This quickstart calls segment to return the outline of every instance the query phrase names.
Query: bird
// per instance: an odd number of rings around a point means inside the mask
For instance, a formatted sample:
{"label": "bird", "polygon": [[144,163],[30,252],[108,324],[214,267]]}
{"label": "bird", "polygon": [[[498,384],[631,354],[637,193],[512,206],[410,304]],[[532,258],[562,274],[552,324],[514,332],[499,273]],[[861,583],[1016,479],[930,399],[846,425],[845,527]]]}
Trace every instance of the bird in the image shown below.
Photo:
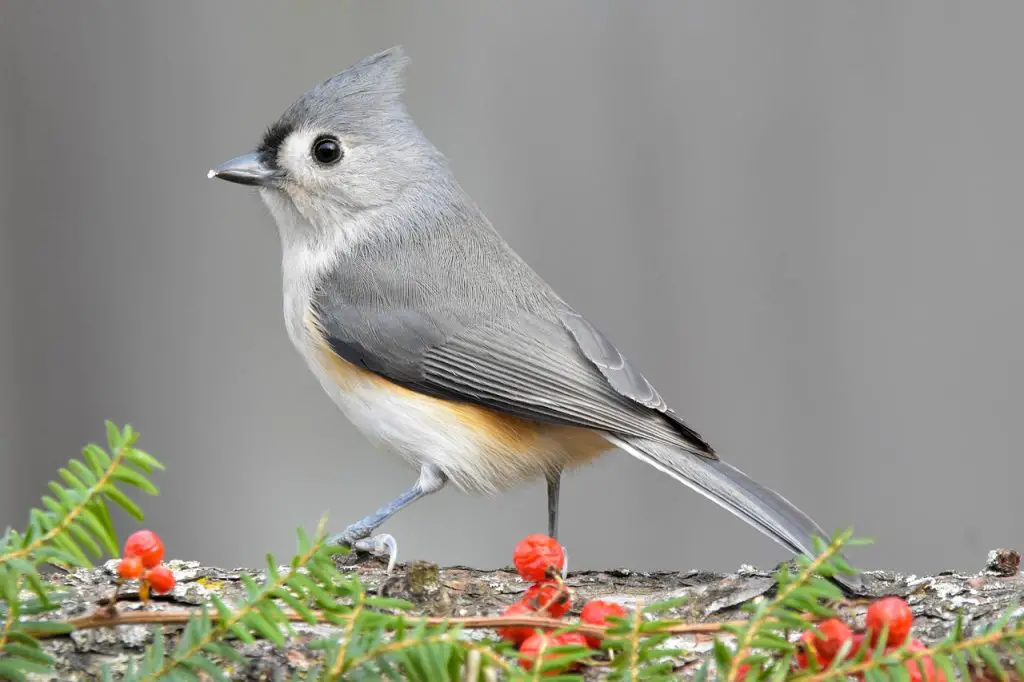
{"label": "bird", "polygon": [[[500,235],[457,180],[447,160],[413,120],[403,99],[408,55],[400,45],[363,58],[300,95],[268,129],[253,149],[210,170],[207,176],[255,188],[276,224],[281,242],[284,322],[289,338],[339,410],[372,442],[407,461],[417,473],[415,483],[399,496],[329,539],[333,543],[388,557],[390,571],[397,555],[397,540],[377,530],[397,512],[451,484],[464,492],[491,495],[528,482],[546,482],[548,535],[558,538],[559,494],[563,473],[618,448],[725,508],[795,554],[813,554],[813,537],[828,538],[819,525],[785,498],[723,461],[705,438],[673,411],[648,379],[596,327],[555,292]],[[859,589],[857,575],[838,580],[849,589]]]}

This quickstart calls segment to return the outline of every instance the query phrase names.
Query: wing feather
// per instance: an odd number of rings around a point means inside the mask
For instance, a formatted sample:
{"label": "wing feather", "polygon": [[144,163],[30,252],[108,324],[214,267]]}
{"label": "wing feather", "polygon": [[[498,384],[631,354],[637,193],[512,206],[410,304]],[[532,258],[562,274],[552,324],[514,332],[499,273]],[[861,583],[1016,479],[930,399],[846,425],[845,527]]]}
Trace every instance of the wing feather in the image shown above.
{"label": "wing feather", "polygon": [[[443,337],[444,323],[407,312],[393,315],[386,311],[365,309],[347,314],[318,312],[317,318],[330,346],[339,355],[409,388],[448,399],[480,404],[524,418],[584,427],[676,445],[703,455],[710,455],[707,446],[694,432],[665,413],[664,402],[643,376],[631,370],[621,353],[616,361],[607,341],[591,350],[601,352],[600,364],[592,359],[574,335],[559,322],[544,319],[531,313],[522,313],[510,320],[466,326],[448,325],[455,332]],[[344,330],[339,325],[346,320],[350,323]]]}
{"label": "wing feather", "polygon": [[[590,428],[621,436],[643,438],[680,447],[704,457],[716,458],[708,443],[670,411],[653,386],[599,330],[559,299],[496,235],[486,230],[468,230],[442,240],[432,233],[410,232],[402,249],[370,242],[342,258],[315,290],[310,310],[331,348],[341,357],[408,388],[437,397],[478,404],[529,419]],[[439,265],[452,263],[457,254],[460,268]]]}

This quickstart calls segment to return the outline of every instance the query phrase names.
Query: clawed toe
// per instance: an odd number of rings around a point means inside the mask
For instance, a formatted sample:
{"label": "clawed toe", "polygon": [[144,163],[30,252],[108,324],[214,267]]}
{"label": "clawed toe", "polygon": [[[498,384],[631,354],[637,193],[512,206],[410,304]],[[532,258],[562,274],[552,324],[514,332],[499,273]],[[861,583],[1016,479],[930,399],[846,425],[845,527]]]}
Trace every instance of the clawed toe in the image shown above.
{"label": "clawed toe", "polygon": [[388,561],[387,568],[387,574],[391,573],[397,560],[398,548],[397,542],[393,536],[389,534],[379,534],[374,536],[356,541],[352,546],[355,550],[372,554],[376,556],[386,556]]}
{"label": "clawed toe", "polygon": [[347,529],[346,531],[331,537],[327,540],[327,544],[347,546],[358,552],[362,552],[387,559],[387,573],[391,573],[397,560],[398,548],[397,542],[391,534],[379,534],[368,538],[362,533]]}

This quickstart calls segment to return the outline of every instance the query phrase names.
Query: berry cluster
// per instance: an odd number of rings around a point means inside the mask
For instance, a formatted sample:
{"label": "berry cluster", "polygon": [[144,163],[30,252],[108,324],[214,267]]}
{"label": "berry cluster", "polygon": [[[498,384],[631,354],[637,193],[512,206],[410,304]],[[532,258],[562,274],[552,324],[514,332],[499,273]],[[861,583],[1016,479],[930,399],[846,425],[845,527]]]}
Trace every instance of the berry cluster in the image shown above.
{"label": "berry cluster", "polygon": [[174,587],[176,582],[172,571],[161,563],[165,552],[164,544],[157,534],[149,530],[140,530],[130,535],[125,542],[123,550],[123,557],[118,566],[118,573],[121,579],[126,580],[140,579],[140,595],[144,601],[148,599],[149,589],[158,594],[170,592]]}
{"label": "berry cluster", "polygon": [[[900,597],[885,597],[872,602],[867,611],[865,632],[856,634],[847,624],[837,618],[830,618],[817,624],[817,629],[804,632],[800,637],[796,660],[798,668],[824,669],[831,665],[846,643],[851,642],[846,649],[845,658],[850,659],[869,646],[868,655],[878,647],[881,637],[885,637],[883,646],[885,650],[897,649],[905,644],[910,651],[924,651],[927,647],[915,637],[909,639],[913,618],[909,605]],[[930,657],[924,657],[920,659],[924,671],[923,678],[916,659],[904,661],[904,666],[910,682],[946,682],[945,677]]]}
{"label": "berry cluster", "polygon": [[[533,583],[520,600],[506,608],[502,615],[507,616],[539,615],[560,618],[567,614],[572,604],[572,594],[562,578],[565,561],[564,549],[556,540],[546,535],[535,534],[526,537],[517,544],[513,554],[513,562],[520,576],[526,581]],[[600,639],[573,632],[554,634],[530,627],[508,627],[497,630],[502,638],[515,644],[523,656],[519,663],[526,669],[532,669],[540,656],[545,659],[555,658],[555,654],[541,653],[556,647],[575,645],[597,649],[602,645]],[[584,606],[581,613],[581,623],[604,626],[609,624],[611,618],[625,618],[626,612],[620,605],[593,599]]]}

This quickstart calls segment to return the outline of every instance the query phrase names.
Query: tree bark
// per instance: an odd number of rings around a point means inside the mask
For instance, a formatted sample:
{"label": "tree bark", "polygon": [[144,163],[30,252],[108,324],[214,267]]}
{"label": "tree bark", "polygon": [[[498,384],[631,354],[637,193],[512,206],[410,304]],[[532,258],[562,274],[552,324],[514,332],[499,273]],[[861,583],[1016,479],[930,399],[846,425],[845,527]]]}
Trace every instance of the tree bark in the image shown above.
{"label": "tree bark", "polygon": [[[974,574],[946,572],[930,576],[915,576],[882,571],[867,572],[865,580],[870,597],[895,594],[907,598],[915,615],[914,635],[929,644],[949,634],[958,614],[963,614],[967,631],[991,623],[1024,595],[1024,579],[1017,573],[1019,554],[1002,549],[990,554],[986,569]],[[629,609],[667,598],[686,597],[686,604],[665,615],[692,623],[710,623],[744,618],[740,605],[771,593],[774,583],[769,573],[746,567],[734,574],[699,572],[584,571],[571,573],[566,580],[573,592],[572,618],[586,601],[597,598],[619,602]],[[398,566],[390,577],[376,560],[368,559],[346,568],[359,576],[370,593],[405,598],[416,604],[414,615],[441,617],[495,616],[520,597],[527,587],[511,569],[479,570],[458,566],[441,568],[421,562]],[[106,664],[117,674],[154,639],[154,626],[133,624],[113,627],[93,627],[45,641],[44,648],[57,659],[57,678],[38,676],[33,679],[95,680]],[[170,561],[178,582],[173,592],[142,604],[135,589],[124,587],[117,607],[119,613],[157,612],[169,614],[182,613],[206,602],[213,593],[230,603],[242,599],[241,571],[200,566],[197,562]],[[234,643],[249,663],[227,671],[233,680],[284,680],[315,665],[318,654],[306,646],[309,641],[332,633],[330,627],[296,624],[297,635],[286,648],[276,648],[264,640],[251,645]],[[52,575],[50,580],[68,593],[56,618],[81,618],[97,612],[102,602],[114,593],[116,561],[99,568]],[[692,673],[709,653],[713,635],[704,632],[676,635],[668,645],[687,652],[676,660],[681,677]],[[840,606],[840,615],[856,628],[863,627],[866,598]],[[163,625],[167,647],[173,647],[181,625]],[[494,637],[493,630],[473,629],[467,633],[476,638]],[[587,679],[603,679],[601,669],[588,670]],[[251,574],[259,580],[263,573],[253,570]]]}

